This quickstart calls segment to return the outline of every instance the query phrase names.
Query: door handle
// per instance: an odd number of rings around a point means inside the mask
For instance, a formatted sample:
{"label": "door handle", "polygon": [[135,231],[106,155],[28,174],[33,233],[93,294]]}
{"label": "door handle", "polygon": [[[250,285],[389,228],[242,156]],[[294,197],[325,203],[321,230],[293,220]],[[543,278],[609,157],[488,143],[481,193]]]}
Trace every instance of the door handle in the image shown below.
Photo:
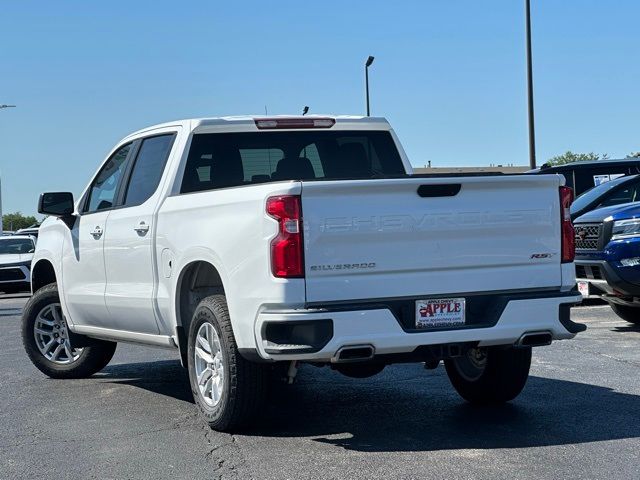
{"label": "door handle", "polygon": [[138,226],[133,229],[139,234],[142,235],[146,234],[149,230],[149,225],[142,221],[143,222],[140,222]]}
{"label": "door handle", "polygon": [[98,226],[96,226],[94,230],[89,233],[95,238],[93,239],[98,239],[102,236],[103,232],[102,228]]}

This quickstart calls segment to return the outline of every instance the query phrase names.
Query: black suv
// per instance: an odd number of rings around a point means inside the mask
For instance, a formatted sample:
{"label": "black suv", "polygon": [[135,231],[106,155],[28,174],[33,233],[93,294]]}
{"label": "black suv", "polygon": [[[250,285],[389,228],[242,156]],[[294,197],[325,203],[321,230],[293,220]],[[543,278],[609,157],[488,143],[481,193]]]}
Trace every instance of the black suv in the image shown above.
{"label": "black suv", "polygon": [[630,158],[614,160],[604,160],[577,162],[562,165],[552,166],[544,165],[537,169],[531,171],[530,173],[546,174],[553,173],[564,174],[566,181],[566,185],[572,188],[576,197],[591,188],[605,182],[624,175],[640,174],[640,158]]}

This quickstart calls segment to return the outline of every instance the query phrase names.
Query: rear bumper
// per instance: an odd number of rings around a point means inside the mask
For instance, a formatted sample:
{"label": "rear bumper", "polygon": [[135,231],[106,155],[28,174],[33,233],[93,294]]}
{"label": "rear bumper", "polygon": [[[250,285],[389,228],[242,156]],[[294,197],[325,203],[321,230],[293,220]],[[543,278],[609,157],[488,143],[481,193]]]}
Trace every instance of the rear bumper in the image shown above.
{"label": "rear bumper", "polygon": [[[612,266],[609,262],[602,260],[576,260],[577,276],[577,281],[587,281],[590,285],[590,298],[595,296],[605,298],[611,295],[617,297],[621,295],[631,297],[640,297],[640,286],[625,279],[620,273],[616,267]],[[622,267],[627,269],[631,268],[638,269],[638,267]]]}
{"label": "rear bumper", "polygon": [[[512,294],[497,313],[494,321],[442,330],[407,330],[405,320],[400,320],[393,307],[375,306],[350,309],[345,305],[338,309],[326,308],[314,308],[295,310],[265,310],[258,315],[255,325],[256,350],[253,355],[248,352],[242,352],[246,356],[269,361],[284,360],[296,360],[322,362],[336,362],[338,351],[348,346],[372,346],[376,355],[406,354],[425,346],[470,343],[474,343],[480,346],[515,345],[527,332],[549,332],[553,340],[570,339],[586,327],[569,321],[569,307],[578,303],[583,299],[575,290],[567,293],[556,292],[537,295]],[[285,339],[276,344],[268,336],[267,330],[274,324],[282,325],[290,323],[297,325],[323,325],[321,334],[297,335],[295,340],[288,343]],[[493,294],[497,302],[507,294]],[[300,338],[310,339],[305,345],[301,345]],[[327,321],[331,322],[330,334],[327,333]]]}

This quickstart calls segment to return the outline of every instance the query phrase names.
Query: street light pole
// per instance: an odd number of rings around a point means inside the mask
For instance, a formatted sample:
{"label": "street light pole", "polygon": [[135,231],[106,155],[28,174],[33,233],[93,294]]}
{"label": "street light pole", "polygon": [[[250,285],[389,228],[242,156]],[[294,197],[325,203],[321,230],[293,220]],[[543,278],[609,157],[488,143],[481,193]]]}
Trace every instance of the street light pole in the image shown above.
{"label": "street light pole", "polygon": [[365,75],[366,97],[366,106],[367,116],[370,116],[370,111],[369,90],[369,83],[368,68],[370,67],[374,60],[374,56],[369,56],[365,64]]}
{"label": "street light pole", "polygon": [[529,154],[530,168],[536,168],[535,135],[534,114],[533,87],[532,56],[531,41],[531,29],[530,0],[525,0],[526,34],[526,52],[527,74],[527,89],[528,111]]}
{"label": "street light pole", "polygon": [[[1,178],[1,174],[0,176],[0,236],[3,235],[4,229],[3,219],[2,200]],[[0,109],[10,108],[14,108],[17,106],[13,105],[1,104]]]}

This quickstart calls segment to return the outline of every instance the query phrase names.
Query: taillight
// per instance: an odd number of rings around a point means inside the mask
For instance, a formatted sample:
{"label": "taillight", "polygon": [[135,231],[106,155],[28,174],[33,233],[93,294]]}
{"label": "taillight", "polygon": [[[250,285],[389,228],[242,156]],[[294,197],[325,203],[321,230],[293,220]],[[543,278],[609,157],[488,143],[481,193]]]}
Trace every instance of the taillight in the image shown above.
{"label": "taillight", "polygon": [[287,195],[267,198],[266,209],[267,214],[279,221],[279,234],[271,241],[271,265],[273,276],[283,278],[299,278],[304,277],[304,270],[301,203],[300,196]]}
{"label": "taillight", "polygon": [[571,188],[564,186],[559,187],[561,214],[561,259],[562,263],[570,263],[574,261],[575,255],[575,234],[570,215],[570,207],[573,200],[573,191]]}

